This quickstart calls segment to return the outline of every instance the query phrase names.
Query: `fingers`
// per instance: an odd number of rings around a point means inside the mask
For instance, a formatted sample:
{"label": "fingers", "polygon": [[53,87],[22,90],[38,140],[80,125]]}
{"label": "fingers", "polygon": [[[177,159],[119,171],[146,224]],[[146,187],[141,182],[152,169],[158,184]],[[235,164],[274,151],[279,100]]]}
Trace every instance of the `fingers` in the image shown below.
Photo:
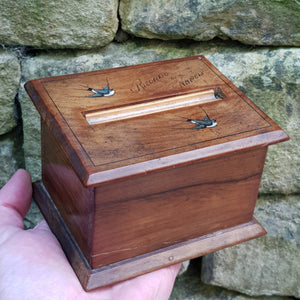
{"label": "fingers", "polygon": [[161,273],[159,274],[161,278],[159,282],[160,283],[157,288],[156,293],[153,293],[151,299],[163,299],[167,300],[170,296],[177,276],[181,267],[181,263],[180,263],[162,269],[157,271]]}
{"label": "fingers", "polygon": [[32,194],[31,178],[28,172],[22,169],[21,169],[16,172],[3,188],[0,191],[0,225],[6,224],[7,225],[12,225],[19,226],[23,227],[23,219],[28,211],[30,206]]}
{"label": "fingers", "polygon": [[100,288],[96,290],[90,292],[90,294],[94,296],[98,295],[98,293],[102,295],[104,299],[111,299],[134,300],[157,300],[155,299],[164,300],[168,300],[172,291],[176,277],[181,267],[181,263],[174,265],[157,270],[137,277],[129,280],[118,283],[114,285]]}
{"label": "fingers", "polygon": [[[58,249],[59,248],[62,253],[61,245],[53,234],[46,221],[44,220],[43,220],[33,228],[29,230],[33,233],[36,234],[42,239],[42,237],[46,238],[46,240],[50,243],[51,240],[52,242],[52,247],[53,245]],[[55,250],[57,251],[59,250]]]}
{"label": "fingers", "polygon": [[183,263],[177,263],[179,264],[172,265],[169,267],[168,267],[170,274],[171,272],[171,276],[175,281],[175,279],[177,276],[181,268],[182,264]]}

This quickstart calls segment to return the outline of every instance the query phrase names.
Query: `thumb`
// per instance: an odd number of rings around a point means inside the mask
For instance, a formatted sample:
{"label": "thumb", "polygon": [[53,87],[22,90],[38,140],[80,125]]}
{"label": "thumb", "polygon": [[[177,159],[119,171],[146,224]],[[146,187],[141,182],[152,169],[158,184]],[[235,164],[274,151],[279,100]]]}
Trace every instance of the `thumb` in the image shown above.
{"label": "thumb", "polygon": [[0,191],[0,226],[7,225],[12,225],[24,228],[23,227],[23,219],[28,211],[30,206],[32,194],[31,178],[28,172],[22,169],[19,169],[6,184]]}

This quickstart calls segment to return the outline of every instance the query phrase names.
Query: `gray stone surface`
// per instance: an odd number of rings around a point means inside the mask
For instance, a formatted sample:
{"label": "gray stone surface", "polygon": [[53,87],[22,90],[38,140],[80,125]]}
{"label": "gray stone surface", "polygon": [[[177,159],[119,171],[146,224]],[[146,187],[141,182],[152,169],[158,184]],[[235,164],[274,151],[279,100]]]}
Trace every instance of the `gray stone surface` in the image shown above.
{"label": "gray stone surface", "polygon": [[22,108],[24,125],[24,148],[27,167],[35,179],[40,177],[40,161],[39,118],[37,113],[23,89],[23,85],[27,80],[35,78],[87,71],[161,60],[192,55],[203,54],[222,72],[240,88],[259,106],[277,122],[291,137],[291,141],[270,147],[268,156],[262,180],[261,193],[297,193],[300,189],[300,177],[299,173],[300,161],[299,152],[300,128],[299,97],[300,90],[299,73],[299,62],[300,48],[260,48],[254,49],[235,43],[215,41],[205,43],[189,42],[168,42],[137,40],[132,40],[122,44],[113,43],[108,46],[97,51],[65,52],[58,52],[28,57],[24,59],[22,67],[22,81],[19,96]]}
{"label": "gray stone surface", "polygon": [[247,44],[258,45],[300,45],[300,3],[296,0],[274,0],[264,1],[250,0],[246,1],[240,0],[222,0],[218,1],[202,0],[172,0],[168,1],[156,0],[121,0],[120,5],[120,13],[122,28],[129,33],[140,37],[165,39],[193,39],[199,41],[205,41],[217,37],[224,39],[230,38]]}
{"label": "gray stone surface", "polygon": [[30,100],[26,97],[23,87],[19,94],[19,100],[21,103],[23,123],[24,141],[23,143],[24,147],[24,156],[26,169],[31,175],[33,182],[41,178],[41,141],[40,137],[41,133],[40,120],[39,116],[34,106]]}
{"label": "gray stone surface", "polygon": [[256,209],[255,215],[258,220],[267,231],[268,235],[248,242],[207,255],[203,259],[203,269],[202,278],[205,283],[212,284],[251,295],[282,295],[300,297],[300,203],[300,195],[279,197],[272,195],[263,197],[258,201]]}
{"label": "gray stone surface", "polygon": [[36,202],[32,202],[29,210],[27,214],[24,219],[24,227],[25,229],[29,229],[35,227],[42,219],[43,221],[43,217],[39,209],[35,203]]}
{"label": "gray stone surface", "polygon": [[269,296],[249,296],[232,291],[227,290],[219,287],[210,286],[203,283],[200,278],[201,266],[200,259],[192,261],[187,271],[182,275],[177,277],[170,299],[171,300],[291,300],[295,298],[291,297]]}
{"label": "gray stone surface", "polygon": [[8,132],[12,130],[16,125],[14,114],[14,100],[17,94],[20,80],[20,65],[16,56],[11,51],[5,50],[0,50],[0,112],[0,135]]}
{"label": "gray stone surface", "polygon": [[190,264],[190,260],[182,262],[181,267],[179,271],[178,275],[182,275],[183,274],[187,271]]}
{"label": "gray stone surface", "polygon": [[283,48],[279,49],[265,48],[258,48],[260,49],[244,52],[242,51],[234,53],[221,53],[214,55],[208,55],[216,66],[255,103],[268,115],[284,129],[290,136],[290,141],[276,145],[270,146],[268,152],[260,189],[260,193],[282,193],[286,194],[299,193],[300,187],[300,162],[299,158],[300,148],[300,99],[299,95],[300,91],[300,48]]}
{"label": "gray stone surface", "polygon": [[22,148],[22,138],[20,130],[17,128],[7,134],[0,136],[0,188],[6,183],[18,168],[24,168],[24,160]]}
{"label": "gray stone surface", "polygon": [[9,45],[21,45],[44,49],[51,48],[71,48],[88,49],[106,45],[113,40],[118,27],[117,8],[118,10],[118,0],[106,1],[98,1],[94,0],[82,1],[63,0],[53,1],[30,1],[18,0],[14,1],[8,0],[2,0],[0,14],[0,44]]}

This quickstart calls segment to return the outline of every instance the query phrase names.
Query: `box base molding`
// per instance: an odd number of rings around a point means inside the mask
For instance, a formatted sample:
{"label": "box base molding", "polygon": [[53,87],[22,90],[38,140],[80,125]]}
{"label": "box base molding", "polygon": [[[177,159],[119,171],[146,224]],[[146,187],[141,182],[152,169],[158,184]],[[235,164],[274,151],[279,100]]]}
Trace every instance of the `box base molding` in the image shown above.
{"label": "box base molding", "polygon": [[108,285],[129,279],[164,267],[191,259],[243,242],[266,234],[265,230],[254,218],[249,222],[242,224],[183,242],[161,249],[135,257],[95,269],[92,269],[77,244],[47,191],[41,181],[38,181],[33,184],[33,197],[52,231],[60,243],[73,269],[82,285],[85,290],[91,290],[95,288]]}

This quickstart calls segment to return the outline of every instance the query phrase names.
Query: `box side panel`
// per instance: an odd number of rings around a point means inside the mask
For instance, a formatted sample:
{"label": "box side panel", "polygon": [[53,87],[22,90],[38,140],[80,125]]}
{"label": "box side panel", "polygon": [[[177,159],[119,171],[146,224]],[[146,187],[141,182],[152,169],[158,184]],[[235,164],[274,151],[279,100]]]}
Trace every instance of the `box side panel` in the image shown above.
{"label": "box side panel", "polygon": [[93,203],[94,195],[94,188],[88,188],[84,187],[71,166],[70,162],[52,134],[51,133],[46,125],[42,121],[42,180],[48,192],[60,213],[83,254],[89,263],[91,262],[91,258],[93,222],[93,211],[94,207]]}
{"label": "box side panel", "polygon": [[95,188],[95,224],[92,265],[95,268],[163,248],[194,238],[244,223],[252,220],[267,148],[266,147],[235,153],[218,158],[181,166],[175,166],[171,169],[146,174],[142,176],[103,185]]}

